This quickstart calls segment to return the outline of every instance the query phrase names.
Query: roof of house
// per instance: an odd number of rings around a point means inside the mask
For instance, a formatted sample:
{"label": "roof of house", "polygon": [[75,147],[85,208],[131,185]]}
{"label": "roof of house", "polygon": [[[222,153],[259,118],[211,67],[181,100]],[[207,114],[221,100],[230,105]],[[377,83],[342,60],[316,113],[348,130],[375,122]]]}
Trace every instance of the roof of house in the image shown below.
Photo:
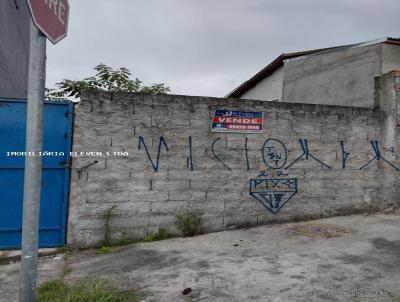
{"label": "roof of house", "polygon": [[340,49],[360,47],[373,44],[381,43],[398,44],[400,45],[400,38],[390,38],[385,38],[366,42],[354,44],[331,47],[311,50],[298,52],[288,53],[284,53],[279,56],[273,61],[268,65],[258,72],[252,77],[248,80],[244,82],[232,91],[226,95],[226,97],[233,98],[239,98],[244,93],[255,86],[264,79],[269,76],[284,64],[284,60],[290,59],[298,57],[315,53],[330,51]]}

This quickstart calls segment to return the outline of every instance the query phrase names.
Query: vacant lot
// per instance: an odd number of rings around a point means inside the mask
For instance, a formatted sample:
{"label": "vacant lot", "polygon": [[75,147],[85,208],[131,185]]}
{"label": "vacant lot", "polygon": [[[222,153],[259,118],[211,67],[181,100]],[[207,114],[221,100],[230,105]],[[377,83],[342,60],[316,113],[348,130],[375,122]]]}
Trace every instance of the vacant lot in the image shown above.
{"label": "vacant lot", "polygon": [[[40,265],[41,281],[52,279],[60,279],[68,282],[84,277],[111,279],[120,289],[135,289],[147,295],[144,301],[165,301],[169,302],[184,301],[271,301],[275,302],[308,301],[400,301],[400,216],[393,214],[378,214],[339,217],[303,223],[297,223],[258,227],[253,229],[229,231],[204,235],[192,238],[180,238],[148,243],[132,244],[128,246],[113,248],[110,253],[99,254],[97,250],[90,250],[70,253],[61,257],[42,258]],[[0,265],[0,302],[17,301],[19,263]]]}

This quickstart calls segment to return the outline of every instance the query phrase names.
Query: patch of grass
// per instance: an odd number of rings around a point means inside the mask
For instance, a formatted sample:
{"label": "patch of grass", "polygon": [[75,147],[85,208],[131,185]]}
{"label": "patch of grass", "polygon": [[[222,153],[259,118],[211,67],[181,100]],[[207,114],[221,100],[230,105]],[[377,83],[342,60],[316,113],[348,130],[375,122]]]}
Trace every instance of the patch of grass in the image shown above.
{"label": "patch of grass", "polygon": [[8,264],[9,262],[9,258],[8,260],[9,254],[9,252],[7,251],[1,251],[0,254],[0,264]]}
{"label": "patch of grass", "polygon": [[0,251],[0,259],[8,258],[8,257],[10,253],[9,251]]}
{"label": "patch of grass", "polygon": [[171,236],[165,228],[159,228],[158,232],[155,234],[144,237],[143,241],[145,242],[149,242],[163,240],[170,238]]}
{"label": "patch of grass", "polygon": [[97,253],[101,254],[106,253],[110,253],[112,251],[111,247],[107,246],[104,246],[104,245],[98,249]]}
{"label": "patch of grass", "polygon": [[119,292],[110,282],[103,280],[80,280],[70,286],[67,285],[61,281],[56,280],[54,281],[47,281],[40,286],[38,290],[38,297],[34,302],[138,302],[142,297],[137,293],[133,291]]}
{"label": "patch of grass", "polygon": [[177,214],[175,223],[177,227],[182,233],[185,236],[195,236],[201,234],[203,230],[204,226],[203,212],[198,210],[197,210],[189,212]]}

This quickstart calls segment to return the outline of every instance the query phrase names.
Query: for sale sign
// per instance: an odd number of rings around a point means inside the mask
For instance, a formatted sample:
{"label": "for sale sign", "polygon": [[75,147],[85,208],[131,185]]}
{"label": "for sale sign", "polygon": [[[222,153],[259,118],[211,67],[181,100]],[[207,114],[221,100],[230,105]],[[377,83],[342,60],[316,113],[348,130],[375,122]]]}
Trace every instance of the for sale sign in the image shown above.
{"label": "for sale sign", "polygon": [[263,112],[246,112],[242,111],[220,110],[216,110],[212,120],[211,132],[228,132],[251,133],[261,133],[263,129]]}

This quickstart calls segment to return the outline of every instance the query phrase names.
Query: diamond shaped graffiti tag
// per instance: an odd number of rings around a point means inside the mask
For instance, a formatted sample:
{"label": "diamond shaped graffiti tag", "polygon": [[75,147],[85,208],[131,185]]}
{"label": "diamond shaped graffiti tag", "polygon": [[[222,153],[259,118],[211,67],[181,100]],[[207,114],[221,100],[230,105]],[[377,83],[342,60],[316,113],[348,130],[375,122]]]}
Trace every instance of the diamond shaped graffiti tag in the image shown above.
{"label": "diamond shaped graffiti tag", "polygon": [[274,214],[278,213],[283,206],[290,201],[293,196],[297,193],[297,178],[275,179],[260,178],[256,179],[250,179],[250,194],[255,198],[269,211]]}

